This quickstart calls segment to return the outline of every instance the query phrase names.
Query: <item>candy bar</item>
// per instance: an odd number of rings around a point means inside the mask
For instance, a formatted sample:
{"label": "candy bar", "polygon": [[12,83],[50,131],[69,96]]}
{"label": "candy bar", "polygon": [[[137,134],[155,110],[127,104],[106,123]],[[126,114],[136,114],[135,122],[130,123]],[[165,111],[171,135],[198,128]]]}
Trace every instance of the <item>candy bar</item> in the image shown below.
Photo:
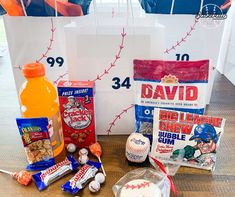
{"label": "candy bar", "polygon": [[91,178],[95,177],[95,174],[99,171],[97,170],[101,167],[101,163],[89,161],[74,175],[76,176],[73,177],[66,183],[61,187],[63,191],[67,192],[74,195],[80,191],[80,190],[84,188],[86,184]]}
{"label": "candy bar", "polygon": [[79,165],[72,155],[68,155],[65,160],[45,170],[39,172],[33,175],[33,180],[34,180],[36,185],[40,191],[44,189],[52,183],[64,176],[72,171],[77,169]]}

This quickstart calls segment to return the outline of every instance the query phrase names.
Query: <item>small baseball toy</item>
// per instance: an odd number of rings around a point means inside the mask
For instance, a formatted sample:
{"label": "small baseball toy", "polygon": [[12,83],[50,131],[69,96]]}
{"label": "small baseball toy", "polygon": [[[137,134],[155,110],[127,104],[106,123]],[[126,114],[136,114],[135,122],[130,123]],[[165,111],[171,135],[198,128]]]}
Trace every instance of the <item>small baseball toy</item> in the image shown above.
{"label": "small baseball toy", "polygon": [[97,142],[89,146],[89,148],[92,154],[97,157],[99,161],[101,163],[101,167],[104,175],[105,177],[106,175],[101,159],[102,158],[100,158],[102,154],[102,150],[100,144]]}
{"label": "small baseball toy", "polygon": [[88,150],[85,148],[83,148],[79,150],[79,156],[86,155],[88,155]]}
{"label": "small baseball toy", "polygon": [[4,170],[0,169],[0,172],[11,175],[14,179],[15,179],[21,184],[26,186],[30,183],[32,179],[32,175],[26,171],[24,170],[23,170],[19,172],[11,172]]}
{"label": "small baseball toy", "polygon": [[89,190],[94,193],[99,191],[100,189],[100,183],[94,180],[90,182],[89,185]]}
{"label": "small baseball toy", "polygon": [[101,184],[105,182],[105,178],[104,174],[100,172],[101,173],[97,173],[95,176],[95,181],[99,182]]}
{"label": "small baseball toy", "polygon": [[80,156],[79,156],[78,160],[80,164],[84,165],[85,164],[86,164],[89,159],[87,155],[82,155]]}
{"label": "small baseball toy", "polygon": [[77,148],[75,144],[71,143],[70,142],[67,146],[67,151],[70,153],[74,153],[75,152]]}
{"label": "small baseball toy", "polygon": [[129,161],[137,163],[141,163],[145,161],[150,150],[150,142],[148,138],[143,136],[141,133],[132,133],[128,138],[126,144],[126,157]]}
{"label": "small baseball toy", "polygon": [[154,184],[154,183],[144,179],[137,179],[128,182],[122,187],[120,193],[120,197],[128,197],[137,196],[154,197],[161,197],[161,192],[157,185]]}

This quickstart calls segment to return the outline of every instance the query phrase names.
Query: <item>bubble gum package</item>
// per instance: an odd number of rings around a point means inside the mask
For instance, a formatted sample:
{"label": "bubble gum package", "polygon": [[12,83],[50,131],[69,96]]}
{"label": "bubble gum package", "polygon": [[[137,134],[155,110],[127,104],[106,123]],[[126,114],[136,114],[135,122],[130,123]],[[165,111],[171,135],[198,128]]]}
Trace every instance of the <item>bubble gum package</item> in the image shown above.
{"label": "bubble gum package", "polygon": [[[190,113],[156,108],[155,107],[154,111],[153,144],[152,145],[151,154],[154,158],[166,163],[174,164],[191,167],[199,168],[207,170],[213,170],[215,166],[216,160],[216,155],[224,129],[225,123],[225,119],[223,118],[209,116]],[[177,158],[181,158],[180,160]]]}

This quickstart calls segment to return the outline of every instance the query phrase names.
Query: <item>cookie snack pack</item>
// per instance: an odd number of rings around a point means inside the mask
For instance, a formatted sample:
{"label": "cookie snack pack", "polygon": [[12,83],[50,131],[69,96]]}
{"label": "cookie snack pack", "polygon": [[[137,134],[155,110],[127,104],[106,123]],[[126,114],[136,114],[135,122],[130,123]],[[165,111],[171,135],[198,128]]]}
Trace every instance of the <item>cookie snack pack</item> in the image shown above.
{"label": "cookie snack pack", "polygon": [[22,140],[25,150],[27,158],[29,165],[27,166],[27,170],[42,170],[47,168],[55,164],[50,138],[48,130],[48,119],[46,118],[17,118],[16,120]]}
{"label": "cookie snack pack", "polygon": [[113,193],[115,197],[134,197],[138,196],[155,197],[170,197],[170,182],[166,175],[158,170],[155,170],[151,168],[139,168],[129,172],[120,179],[112,188]]}
{"label": "cookie snack pack", "polygon": [[[176,111],[169,110],[163,109],[155,108],[154,113],[153,143],[152,145],[151,154],[153,157],[163,162],[185,166],[199,168],[209,170],[213,170],[215,166],[216,160],[216,155],[217,149],[220,143],[220,140],[224,130],[225,119],[221,118]],[[177,158],[183,158],[180,160]]]}
{"label": "cookie snack pack", "polygon": [[62,120],[63,131],[65,144],[74,143],[78,148],[87,147],[96,142],[95,127],[94,101],[94,86],[95,86],[94,82],[72,81],[61,81],[58,85],[58,91],[59,97],[60,109]]}
{"label": "cookie snack pack", "polygon": [[153,122],[153,111],[155,107],[195,113],[203,115],[206,104],[206,92],[208,81],[209,60],[193,61],[173,61],[151,60],[134,60],[134,78],[136,90],[135,91],[135,100],[136,98],[135,107],[136,131],[149,136],[151,141]]}

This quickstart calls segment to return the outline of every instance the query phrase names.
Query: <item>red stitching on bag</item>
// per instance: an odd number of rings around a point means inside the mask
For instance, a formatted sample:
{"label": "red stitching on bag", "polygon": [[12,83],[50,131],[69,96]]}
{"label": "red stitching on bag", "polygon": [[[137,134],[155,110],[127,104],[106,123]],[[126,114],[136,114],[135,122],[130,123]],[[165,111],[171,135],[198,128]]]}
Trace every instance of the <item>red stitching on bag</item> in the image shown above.
{"label": "red stitching on bag", "polygon": [[186,35],[185,36],[181,38],[181,40],[176,42],[176,44],[172,45],[172,47],[168,49],[167,49],[163,52],[169,54],[170,51],[171,53],[171,51],[176,49],[178,47],[184,42],[186,42],[186,40],[190,37],[192,33],[195,29],[195,27],[199,21],[195,18],[194,23],[191,27],[190,25],[190,30],[186,32]]}
{"label": "red stitching on bag", "polygon": [[[50,28],[51,34],[49,46],[47,46],[47,48],[45,52],[45,54],[44,52],[38,60],[35,61],[38,63],[42,61],[40,60],[43,60],[46,56],[47,58],[47,55],[52,48],[52,46],[54,39],[54,34],[56,30],[56,28],[54,26],[53,20],[51,17],[51,30]],[[23,66],[13,66],[13,68],[17,69],[22,70]]]}
{"label": "red stitching on bag", "polygon": [[122,115],[128,112],[128,110],[129,110],[134,107],[134,104],[130,104],[132,105],[130,106],[122,111],[122,112],[115,116],[115,119],[108,125],[110,125],[107,131],[106,131],[108,135],[111,133],[111,130],[114,125],[115,127],[116,120],[117,122],[120,118],[121,120]]}
{"label": "red stitching on bag", "polygon": [[68,73],[66,73],[64,74],[59,76],[54,82],[55,85],[58,85],[59,80],[64,78]]}
{"label": "red stitching on bag", "polygon": [[92,80],[94,81],[101,80],[103,76],[109,74],[109,72],[112,68],[116,66],[116,62],[122,57],[120,56],[122,51],[124,47],[124,43],[125,37],[126,35],[124,27],[123,30],[121,34],[122,39],[121,40],[121,44],[119,46],[119,50],[117,54],[116,53],[115,58],[113,62],[111,63],[110,64],[109,68],[104,70],[104,71],[101,75],[97,75],[96,79]]}
{"label": "red stitching on bag", "polygon": [[53,20],[51,17],[51,27],[50,32],[51,30],[51,35],[49,43],[49,47],[48,45],[47,48],[45,52],[45,54],[44,52],[38,60],[35,61],[38,62],[36,63],[41,62],[41,60],[42,60],[46,57],[47,57],[48,52],[52,49],[52,45],[54,40],[54,34],[56,30],[56,28],[54,26]]}

